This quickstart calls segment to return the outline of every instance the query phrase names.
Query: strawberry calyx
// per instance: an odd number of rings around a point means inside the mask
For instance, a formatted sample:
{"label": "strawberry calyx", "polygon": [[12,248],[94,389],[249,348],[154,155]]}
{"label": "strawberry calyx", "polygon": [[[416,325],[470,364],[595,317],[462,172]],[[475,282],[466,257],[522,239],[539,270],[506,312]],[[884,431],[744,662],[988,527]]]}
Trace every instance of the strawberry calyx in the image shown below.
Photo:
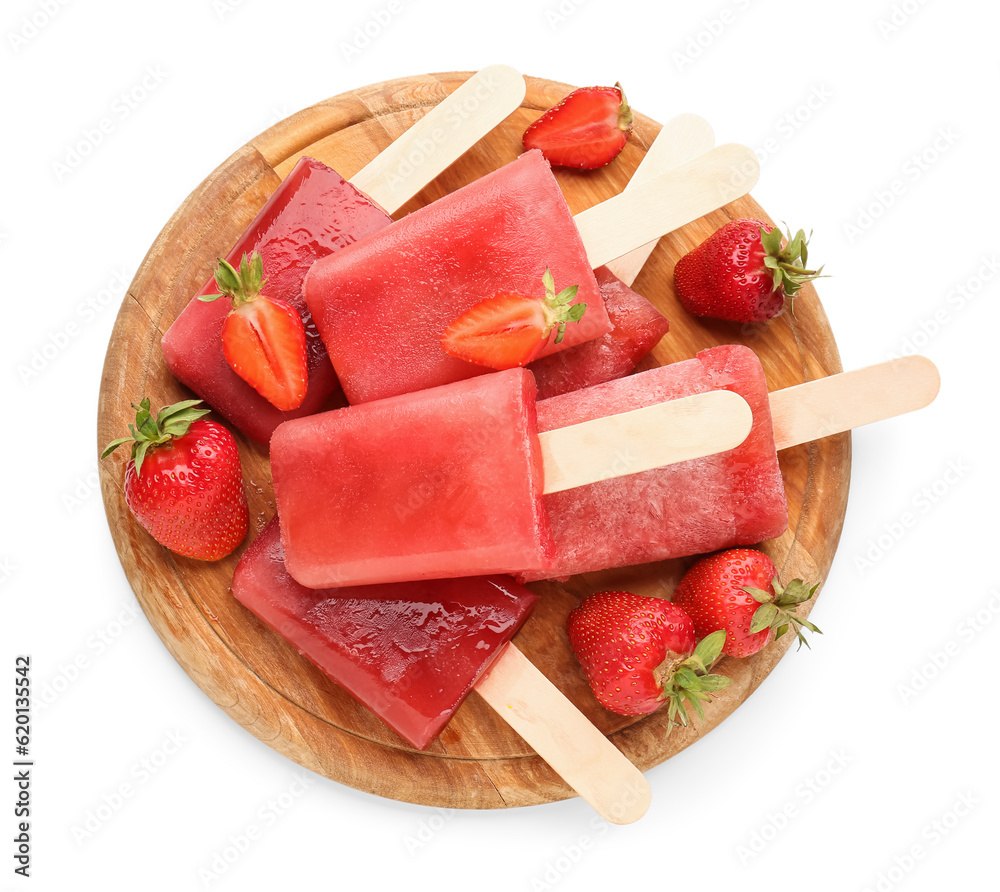
{"label": "strawberry calyx", "polygon": [[231,300],[233,311],[242,305],[255,300],[266,281],[263,276],[263,260],[259,252],[254,251],[248,261],[245,251],[242,256],[238,270],[224,258],[218,258],[218,265],[214,274],[215,282],[221,292],[198,296],[201,302],[211,302],[225,296]]}
{"label": "strawberry calyx", "polygon": [[803,628],[817,634],[822,634],[821,630],[806,618],[796,614],[799,605],[811,599],[819,587],[819,583],[810,586],[801,579],[796,578],[783,587],[776,576],[772,582],[773,593],[749,586],[740,587],[761,604],[753,614],[750,627],[750,633],[758,633],[768,629],[774,630],[775,641],[790,630],[794,631],[799,642],[799,648],[804,644],[810,648],[809,642],[802,632]]}
{"label": "strawberry calyx", "polygon": [[618,128],[624,132],[629,132],[632,126],[634,117],[632,110],[628,103],[620,82],[616,82],[615,87],[619,92],[621,99],[618,114]]}
{"label": "strawberry calyx", "polygon": [[[774,291],[781,290],[789,300],[789,308],[792,309],[793,298],[803,285],[821,276],[823,267],[815,270],[808,269],[808,238],[801,228],[793,237],[789,228],[784,235],[776,226],[768,231],[762,225],[760,238],[764,251],[764,263],[771,275]],[[783,240],[787,243],[782,247]]]}
{"label": "strawberry calyx", "polygon": [[197,408],[202,405],[202,400],[186,400],[161,408],[154,418],[150,410],[150,401],[148,397],[137,404],[133,403],[132,407],[136,410],[136,421],[128,425],[130,436],[119,438],[110,442],[101,454],[102,459],[108,456],[120,446],[131,442],[131,458],[134,464],[136,476],[139,475],[143,461],[149,450],[166,444],[175,438],[183,436],[187,433],[192,423],[210,413],[210,408]]}
{"label": "strawberry calyx", "polygon": [[546,296],[542,299],[542,306],[545,323],[544,337],[546,338],[552,330],[556,330],[555,344],[560,344],[564,337],[567,323],[578,321],[585,315],[587,303],[571,303],[578,291],[579,286],[575,285],[567,287],[556,293],[554,279],[550,269],[546,268],[542,278]]}
{"label": "strawberry calyx", "polygon": [[712,694],[726,687],[730,682],[729,677],[711,673],[710,669],[720,657],[725,641],[725,630],[718,630],[705,637],[697,644],[693,653],[681,660],[673,653],[653,672],[662,689],[662,699],[667,702],[669,726],[667,731],[677,724],[686,726],[691,722],[687,707],[691,707],[700,718],[704,720],[703,702],[709,701]]}

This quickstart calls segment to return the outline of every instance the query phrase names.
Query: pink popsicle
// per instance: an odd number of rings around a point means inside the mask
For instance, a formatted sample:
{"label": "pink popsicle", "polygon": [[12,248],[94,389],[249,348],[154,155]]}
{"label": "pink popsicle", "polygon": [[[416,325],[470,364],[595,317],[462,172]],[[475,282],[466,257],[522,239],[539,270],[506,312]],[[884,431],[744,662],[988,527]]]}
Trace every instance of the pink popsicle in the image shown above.
{"label": "pink popsicle", "polygon": [[518,573],[520,579],[563,578],[579,573],[702,553],[734,545],[755,544],[781,534],[788,524],[787,505],[775,447],[766,382],[758,358],[748,347],[729,345],[701,351],[696,357],[537,403],[538,430],[546,431],[656,403],[717,389],[733,390],[745,399],[753,412],[753,426],[744,443],[729,451],[543,496],[556,545],[556,557],[549,570]]}
{"label": "pink popsicle", "polygon": [[538,597],[507,576],[496,576],[391,584],[327,590],[308,589],[295,581],[286,571],[277,518],[270,522],[243,555],[235,571],[231,590],[237,599],[415,747],[423,749],[440,733],[466,696],[527,618]]}
{"label": "pink popsicle", "polygon": [[652,304],[619,279],[605,266],[594,271],[613,331],[600,337],[552,355],[536,360],[527,366],[535,375],[539,401],[545,399],[615,379],[630,373],[669,330],[669,322]]}
{"label": "pink popsicle", "polygon": [[568,325],[561,345],[551,336],[541,355],[547,355],[608,333],[611,327],[585,247],[557,183],[541,153],[533,149],[503,167],[406,216],[391,226],[314,265],[304,284],[305,297],[349,401],[354,404],[410,392],[488,373],[489,369],[448,356],[441,347],[441,337],[448,324],[472,306],[499,291],[541,294],[545,268],[551,269],[557,291],[575,284],[579,289],[573,302],[588,304],[583,320]]}
{"label": "pink popsicle", "polygon": [[[330,398],[343,398],[335,374],[302,295],[302,283],[313,262],[393,222],[385,212],[333,170],[312,158],[303,157],[276,189],[225,259],[237,265],[243,253],[261,252],[269,295],[286,301],[299,311],[306,326],[308,359],[308,391],[302,406],[291,412],[281,412],[236,374],[225,359],[220,332],[231,305],[225,299],[207,303],[193,298],[162,337],[162,350],[168,367],[175,376],[249,437],[265,444],[276,426],[285,420],[319,412]],[[212,278],[198,291],[198,296],[219,291]]]}
{"label": "pink popsicle", "polygon": [[552,542],[542,501],[542,466],[535,426],[534,379],[524,368],[511,370],[287,422],[277,429],[271,441],[272,474],[288,568],[295,580],[313,588],[509,572],[530,567],[541,571],[549,564]]}

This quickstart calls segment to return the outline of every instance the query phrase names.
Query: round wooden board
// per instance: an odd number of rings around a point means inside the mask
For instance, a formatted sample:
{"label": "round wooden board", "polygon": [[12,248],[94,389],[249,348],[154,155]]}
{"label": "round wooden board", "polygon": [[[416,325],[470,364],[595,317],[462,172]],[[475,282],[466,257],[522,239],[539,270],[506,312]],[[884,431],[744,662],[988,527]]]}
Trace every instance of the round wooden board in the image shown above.
{"label": "round wooden board", "polygon": [[[242,548],[222,562],[205,563],[178,557],[156,544],[129,514],[120,485],[126,456],[118,452],[101,464],[102,491],[110,527],[124,570],[148,619],[181,666],[213,700],[246,729],[294,761],[339,782],[377,795],[440,807],[491,808],[535,804],[573,796],[573,792],[475,693],[469,697],[438,739],[424,753],[414,749],[352,699],[236,602],[228,587]],[[216,257],[225,254],[300,155],[316,157],[348,178],[468,77],[469,72],[407,77],[343,94],[299,112],[260,135],[222,164],[184,201],[153,244],[124,299],[110,341],[101,384],[98,419],[98,448],[122,434],[134,414],[129,405],[148,395],[154,408],[191,396],[167,371],[158,345],[163,332],[210,275]],[[626,588],[649,595],[669,596],[690,559],[576,576],[568,582],[532,585],[544,597],[515,642],[538,667],[643,770],[664,761],[710,730],[747,699],[785,652],[793,637],[788,636],[747,660],[724,659],[718,667],[733,683],[707,706],[705,721],[669,734],[663,711],[636,721],[605,711],[593,697],[569,649],[564,619],[582,596],[604,588]],[[671,287],[675,261],[730,218],[764,215],[754,200],[746,197],[662,239],[633,286],[670,319],[670,331],[641,367],[649,367],[691,357],[700,349],[722,343],[745,342],[760,356],[771,391],[842,370],[834,339],[813,287],[807,286],[796,300],[796,316],[786,313],[766,324],[746,326],[696,319],[679,307]],[[790,527],[781,538],[762,544],[783,577],[824,578],[832,560],[843,523],[849,482],[850,436],[845,434],[784,451],[780,456],[790,510]],[[529,78],[523,106],[397,213],[397,218],[517,157],[524,127],[573,88],[561,83]],[[574,214],[622,190],[660,128],[657,123],[637,113],[634,136],[614,163],[596,172],[555,171]],[[266,449],[239,437],[253,526],[244,547],[275,512]]]}

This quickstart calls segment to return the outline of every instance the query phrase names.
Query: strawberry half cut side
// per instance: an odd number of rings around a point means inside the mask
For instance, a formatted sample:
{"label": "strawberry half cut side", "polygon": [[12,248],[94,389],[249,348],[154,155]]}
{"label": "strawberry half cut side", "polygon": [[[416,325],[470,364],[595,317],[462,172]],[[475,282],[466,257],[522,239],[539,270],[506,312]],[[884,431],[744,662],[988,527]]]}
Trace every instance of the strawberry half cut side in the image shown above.
{"label": "strawberry half cut side", "polygon": [[232,302],[232,308],[223,325],[222,334],[224,355],[231,368],[261,395],[281,411],[290,411],[299,407],[305,398],[308,381],[308,373],[305,328],[299,313],[286,302],[260,293],[264,283],[262,257],[255,251],[250,259],[244,253],[238,270],[221,257],[214,277],[221,293],[201,296],[200,300],[208,302],[227,296]]}
{"label": "strawberry half cut side", "polygon": [[476,304],[449,324],[442,337],[442,348],[448,355],[461,360],[499,370],[524,366],[536,358],[547,342],[552,332],[556,332],[555,344],[562,342],[567,323],[579,321],[586,312],[586,303],[571,303],[578,290],[578,285],[570,286],[556,294],[552,272],[546,268],[543,278],[545,296],[541,298],[518,293],[500,292]]}

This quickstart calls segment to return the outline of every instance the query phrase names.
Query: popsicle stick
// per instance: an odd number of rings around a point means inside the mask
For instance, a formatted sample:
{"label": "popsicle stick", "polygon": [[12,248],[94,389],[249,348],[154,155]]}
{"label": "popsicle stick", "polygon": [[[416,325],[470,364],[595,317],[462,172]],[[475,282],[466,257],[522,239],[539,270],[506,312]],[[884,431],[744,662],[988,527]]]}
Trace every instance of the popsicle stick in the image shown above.
{"label": "popsicle stick", "polygon": [[526,83],[522,74],[506,65],[493,65],[480,70],[425,115],[351,178],[350,182],[380,205],[387,213],[392,214],[471,147],[520,106],[526,91]]}
{"label": "popsicle stick", "polygon": [[[695,114],[685,113],[672,118],[664,124],[627,184],[626,190],[640,187],[653,177],[681,165],[711,150],[714,145],[714,134],[711,126],[706,120]],[[627,285],[632,285],[660,238],[656,238],[607,264],[610,271]]]}
{"label": "popsicle stick", "polygon": [[940,375],[934,363],[925,357],[912,355],[851,371],[818,379],[773,392],[769,396],[776,448],[779,450],[923,408],[935,399],[940,387]]}
{"label": "popsicle stick", "polygon": [[759,177],[759,162],[752,149],[736,144],[727,144],[711,150],[698,157],[647,181],[642,188],[628,189],[574,216],[590,262],[597,268],[748,193]]}
{"label": "popsicle stick", "polygon": [[719,389],[539,433],[543,467],[545,495],[607,479],[626,475],[733,449],[747,437],[753,424],[752,411],[744,399],[736,393]]}
{"label": "popsicle stick", "polygon": [[651,792],[645,777],[513,644],[509,644],[474,689],[567,783],[607,821],[617,824],[631,823],[642,817],[650,805]]}

